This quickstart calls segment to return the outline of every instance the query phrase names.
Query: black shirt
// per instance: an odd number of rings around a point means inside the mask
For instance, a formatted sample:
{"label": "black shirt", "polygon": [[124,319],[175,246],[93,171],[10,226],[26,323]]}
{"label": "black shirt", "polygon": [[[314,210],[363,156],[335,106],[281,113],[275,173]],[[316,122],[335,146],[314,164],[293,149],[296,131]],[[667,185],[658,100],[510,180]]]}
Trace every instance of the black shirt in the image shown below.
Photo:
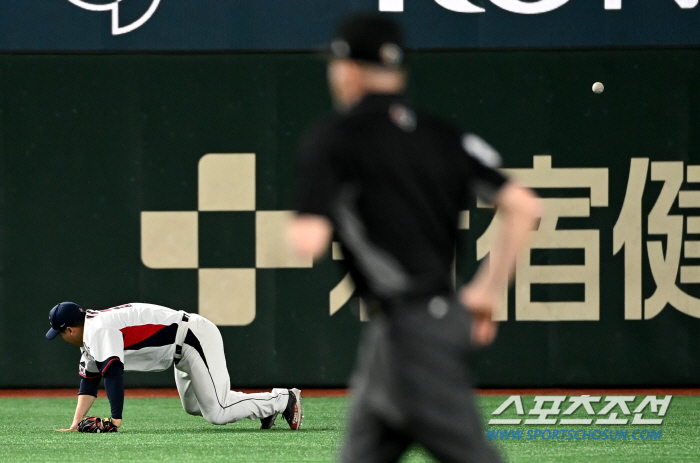
{"label": "black shirt", "polygon": [[405,101],[402,95],[368,95],[347,113],[324,121],[314,127],[301,145],[298,213],[326,216],[333,223],[351,273],[361,295],[374,297],[384,301],[397,297],[428,294],[450,290],[459,213],[471,205],[476,195],[489,202],[507,180],[496,169],[501,157],[476,135],[463,134],[445,122],[415,111]]}

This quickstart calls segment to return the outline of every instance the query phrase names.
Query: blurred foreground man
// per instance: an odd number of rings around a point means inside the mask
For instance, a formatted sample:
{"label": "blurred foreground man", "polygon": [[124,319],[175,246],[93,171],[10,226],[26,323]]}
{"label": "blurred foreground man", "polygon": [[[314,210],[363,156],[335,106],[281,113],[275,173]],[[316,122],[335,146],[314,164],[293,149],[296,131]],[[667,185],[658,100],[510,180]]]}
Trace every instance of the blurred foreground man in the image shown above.
{"label": "blurred foreground man", "polygon": [[[517,256],[540,215],[540,202],[532,192],[503,177],[496,169],[501,162],[497,152],[476,135],[463,134],[448,124],[414,110],[402,95],[406,84],[401,34],[396,25],[378,15],[355,15],[344,21],[331,45],[332,57],[328,67],[329,85],[340,115],[316,125],[301,147],[298,215],[289,229],[292,243],[301,254],[318,259],[326,250],[334,232],[342,245],[345,259],[360,295],[373,307],[372,319],[362,338],[357,368],[352,379],[354,399],[349,416],[349,426],[340,461],[369,463],[398,461],[410,444],[417,442],[442,462],[499,462],[501,457],[486,443],[480,416],[471,388],[473,383],[467,364],[474,349],[492,342],[497,331],[490,315],[500,302],[501,289],[508,281]],[[502,220],[490,258],[481,267],[473,280],[455,295],[452,274],[459,213],[473,204],[475,195],[495,205]]]}

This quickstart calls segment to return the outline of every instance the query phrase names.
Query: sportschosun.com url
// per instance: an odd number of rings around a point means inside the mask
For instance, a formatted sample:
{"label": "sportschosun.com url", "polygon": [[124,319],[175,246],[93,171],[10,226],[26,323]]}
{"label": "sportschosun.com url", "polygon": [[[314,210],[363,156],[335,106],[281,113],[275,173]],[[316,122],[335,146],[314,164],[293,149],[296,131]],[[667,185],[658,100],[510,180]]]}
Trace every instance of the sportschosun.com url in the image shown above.
{"label": "sportschosun.com url", "polygon": [[488,440],[497,440],[532,441],[536,440],[549,441],[656,441],[661,439],[662,433],[662,429],[602,429],[604,430],[579,429],[487,429],[486,433]]}

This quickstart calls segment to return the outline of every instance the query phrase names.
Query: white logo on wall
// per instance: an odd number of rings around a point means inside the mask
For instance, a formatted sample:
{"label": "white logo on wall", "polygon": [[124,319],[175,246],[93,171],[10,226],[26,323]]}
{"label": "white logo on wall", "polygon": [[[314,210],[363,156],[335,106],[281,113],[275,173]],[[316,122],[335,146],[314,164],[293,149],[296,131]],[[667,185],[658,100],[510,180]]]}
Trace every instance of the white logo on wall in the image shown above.
{"label": "white logo on wall", "polygon": [[105,4],[99,4],[91,3],[81,0],[67,0],[71,3],[81,8],[92,11],[111,11],[112,21],[112,35],[118,35],[125,34],[134,30],[140,27],[148,21],[155,12],[158,7],[161,0],[153,0],[147,11],[138,19],[130,24],[123,26],[120,25],[119,16],[119,6],[122,0],[118,0]]}
{"label": "white logo on wall", "polygon": [[[287,223],[293,218],[293,210],[258,210],[256,200],[256,155],[252,153],[209,153],[200,158],[198,169],[198,210],[170,211],[141,211],[141,257],[145,266],[154,269],[196,269],[198,274],[199,296],[198,313],[220,326],[245,326],[255,321],[257,306],[257,270],[262,269],[287,269],[310,268],[314,265],[311,259],[299,258],[287,243],[286,234]],[[237,246],[252,246],[255,250],[255,262],[253,266],[229,268],[210,267],[200,261],[199,238],[200,215],[212,212],[254,214],[255,223],[252,243],[239,242]]]}
{"label": "white logo on wall", "polygon": [[[571,0],[540,0],[534,1],[512,0],[489,0],[494,4],[504,10],[515,13],[522,14],[539,14],[552,11],[568,3]],[[451,11],[463,13],[481,13],[487,10],[474,4],[467,0],[433,0],[438,4],[444,8]],[[379,11],[394,12],[404,12],[404,0],[379,0]],[[673,0],[681,9],[691,9],[697,6],[700,0]],[[622,9],[622,0],[605,0],[604,7],[607,10],[618,10]]]}
{"label": "white logo on wall", "polygon": [[[154,269],[196,269],[198,274],[199,294],[198,313],[220,326],[245,326],[255,321],[257,308],[257,271],[264,269],[297,269],[313,267],[313,260],[299,257],[289,245],[286,235],[287,223],[295,216],[292,210],[259,210],[256,203],[256,153],[209,153],[200,158],[198,169],[198,210],[174,211],[141,211],[141,259],[145,266]],[[248,267],[224,268],[207,267],[205,262],[200,262],[199,237],[200,214],[213,212],[255,214],[254,238],[252,243],[239,242],[238,246],[255,246],[255,265]],[[333,315],[350,303],[357,311],[361,321],[369,320],[368,309],[363,301],[355,295],[355,286],[349,273],[329,292],[329,315]],[[339,243],[334,242],[332,248],[333,260],[344,260]]]}

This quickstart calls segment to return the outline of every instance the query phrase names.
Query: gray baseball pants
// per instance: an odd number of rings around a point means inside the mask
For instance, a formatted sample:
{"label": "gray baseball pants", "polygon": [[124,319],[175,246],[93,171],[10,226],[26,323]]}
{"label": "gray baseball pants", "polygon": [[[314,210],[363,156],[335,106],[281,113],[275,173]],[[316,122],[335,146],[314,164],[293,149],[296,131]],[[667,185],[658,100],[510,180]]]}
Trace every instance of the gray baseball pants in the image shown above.
{"label": "gray baseball pants", "polygon": [[358,362],[351,384],[353,395],[346,438],[340,457],[341,463],[381,463],[398,461],[412,443],[420,444],[434,457],[441,462],[480,463],[502,462],[500,456],[486,441],[480,413],[472,390],[473,382],[469,369],[469,362],[473,350],[470,339],[471,317],[453,295],[443,295],[399,303],[383,311],[372,319],[363,334],[358,357]]}

